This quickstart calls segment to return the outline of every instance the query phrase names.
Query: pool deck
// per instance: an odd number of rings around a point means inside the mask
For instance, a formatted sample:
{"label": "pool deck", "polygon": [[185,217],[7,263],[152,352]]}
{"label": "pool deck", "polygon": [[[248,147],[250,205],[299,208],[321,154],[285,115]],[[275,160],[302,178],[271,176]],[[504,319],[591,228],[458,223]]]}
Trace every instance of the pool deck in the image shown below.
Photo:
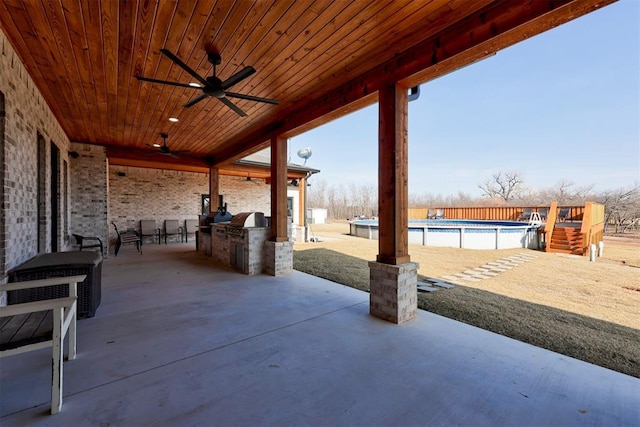
{"label": "pool deck", "polygon": [[419,425],[518,426],[640,426],[640,380],[423,311],[402,327],[369,316],[367,293],[298,272],[286,277],[246,276],[217,265],[196,252],[190,243],[165,245],[146,245],[142,256],[129,246],[103,263],[103,300],[94,318],[78,321],[78,359],[64,364],[64,404],[61,414],[50,416],[50,350],[46,349],[2,359],[0,366],[0,424],[4,426],[139,426],[218,425],[241,426],[301,425],[310,426],[415,426]]}

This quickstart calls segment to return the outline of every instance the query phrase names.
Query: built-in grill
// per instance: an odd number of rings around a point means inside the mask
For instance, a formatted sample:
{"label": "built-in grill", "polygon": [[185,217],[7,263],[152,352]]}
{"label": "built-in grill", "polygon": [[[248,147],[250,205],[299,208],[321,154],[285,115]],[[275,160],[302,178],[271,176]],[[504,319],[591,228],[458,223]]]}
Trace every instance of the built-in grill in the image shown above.
{"label": "built-in grill", "polygon": [[228,236],[235,236],[244,238],[245,232],[245,228],[250,227],[265,227],[266,223],[264,213],[260,212],[243,212],[235,215],[225,227],[225,231]]}

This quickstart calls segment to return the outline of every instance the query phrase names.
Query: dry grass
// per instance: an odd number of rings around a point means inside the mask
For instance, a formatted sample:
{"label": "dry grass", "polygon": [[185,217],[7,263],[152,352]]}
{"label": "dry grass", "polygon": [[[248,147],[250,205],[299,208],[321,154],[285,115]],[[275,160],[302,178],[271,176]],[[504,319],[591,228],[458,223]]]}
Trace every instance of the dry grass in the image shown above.
{"label": "dry grass", "polygon": [[[631,375],[640,377],[640,292],[640,239],[615,236],[605,238],[604,256],[592,264],[586,257],[572,257],[520,249],[498,250],[471,250],[410,245],[411,260],[420,263],[419,276],[437,277],[461,272],[510,255],[525,252],[536,255],[535,259],[492,278],[476,282],[459,282],[455,288],[419,295],[420,308],[542,347]],[[347,222],[313,226],[312,231],[322,241],[314,243],[295,243],[294,267],[298,270],[367,291],[369,283],[368,261],[376,259],[378,241],[347,236],[349,230]]]}

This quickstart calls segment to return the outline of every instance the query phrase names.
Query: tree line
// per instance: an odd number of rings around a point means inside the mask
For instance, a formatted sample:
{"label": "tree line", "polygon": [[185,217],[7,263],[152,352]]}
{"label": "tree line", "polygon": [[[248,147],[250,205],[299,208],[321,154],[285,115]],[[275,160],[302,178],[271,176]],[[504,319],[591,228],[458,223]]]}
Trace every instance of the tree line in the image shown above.
{"label": "tree line", "polygon": [[[500,171],[478,185],[482,196],[473,196],[463,192],[445,196],[426,193],[409,195],[409,207],[418,207],[529,206],[549,206],[554,199],[561,206],[579,206],[590,200],[605,205],[605,216],[606,231],[622,232],[640,228],[640,185],[597,192],[593,191],[593,186],[579,186],[568,180],[562,180],[551,187],[537,190],[527,186],[520,173],[511,171]],[[351,219],[355,217],[375,218],[378,213],[378,197],[377,186],[351,183],[340,185],[331,185],[322,179],[315,179],[308,188],[307,203],[308,208],[327,208],[329,219]]]}

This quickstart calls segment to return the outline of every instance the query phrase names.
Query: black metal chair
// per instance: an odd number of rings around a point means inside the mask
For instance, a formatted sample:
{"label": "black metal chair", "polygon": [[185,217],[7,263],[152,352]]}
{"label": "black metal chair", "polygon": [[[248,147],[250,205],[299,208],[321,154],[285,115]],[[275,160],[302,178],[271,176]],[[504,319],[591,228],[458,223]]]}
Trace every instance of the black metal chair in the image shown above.
{"label": "black metal chair", "polygon": [[76,234],[71,234],[75,239],[77,244],[80,245],[79,251],[82,251],[83,249],[96,248],[100,248],[100,254],[104,256],[104,249],[103,244],[100,238],[96,237],[84,236]]}
{"label": "black metal chair", "polygon": [[120,233],[116,225],[113,221],[112,223],[117,235],[116,245],[115,247],[114,254],[116,257],[118,253],[121,246],[125,244],[135,244],[137,249],[140,254],[142,254],[142,237],[136,232],[132,230],[128,230]]}

